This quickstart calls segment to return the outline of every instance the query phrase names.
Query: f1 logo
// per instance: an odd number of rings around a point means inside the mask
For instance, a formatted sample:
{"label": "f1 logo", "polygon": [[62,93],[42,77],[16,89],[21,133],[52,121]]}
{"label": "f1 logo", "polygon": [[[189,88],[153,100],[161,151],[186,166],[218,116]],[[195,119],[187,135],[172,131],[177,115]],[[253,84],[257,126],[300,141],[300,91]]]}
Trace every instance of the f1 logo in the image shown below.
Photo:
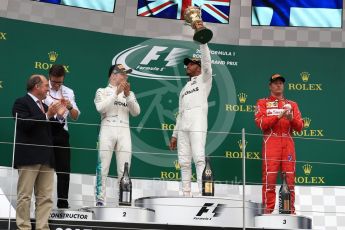
{"label": "f1 logo", "polygon": [[199,211],[196,216],[200,216],[199,217],[205,214],[205,215],[209,213],[209,211],[213,210],[212,212],[213,216],[211,217],[216,217],[221,215],[222,211],[223,210],[225,205],[223,204],[207,203],[205,203],[201,209]]}
{"label": "f1 logo", "polygon": [[[178,64],[180,58],[187,54],[188,53],[188,49],[178,48],[173,48],[165,58],[164,61],[166,61],[168,63],[164,66],[169,67],[174,66]],[[157,61],[160,57],[161,55],[157,53],[164,53],[163,51],[167,52],[168,47],[157,46],[153,46],[151,50],[148,53],[145,58],[141,61],[140,65],[147,65],[152,61]]]}

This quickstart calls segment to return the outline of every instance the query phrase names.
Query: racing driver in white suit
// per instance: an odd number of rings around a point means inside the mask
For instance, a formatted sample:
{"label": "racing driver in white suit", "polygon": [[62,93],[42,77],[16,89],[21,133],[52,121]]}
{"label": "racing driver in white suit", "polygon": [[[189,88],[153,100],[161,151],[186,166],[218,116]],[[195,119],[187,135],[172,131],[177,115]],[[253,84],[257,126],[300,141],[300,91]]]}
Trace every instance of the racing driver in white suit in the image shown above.
{"label": "racing driver in white suit", "polygon": [[105,88],[98,88],[94,101],[97,110],[101,115],[101,124],[99,136],[99,148],[98,161],[96,169],[96,206],[104,206],[106,193],[106,179],[108,174],[113,152],[115,149],[117,168],[117,175],[119,179],[123,175],[125,162],[128,162],[129,166],[130,166],[132,150],[129,123],[129,113],[133,116],[138,116],[140,113],[140,107],[133,92],[130,89],[130,85],[127,81],[127,74],[133,70],[131,69],[126,70],[123,65],[119,64],[111,66],[109,70],[109,85]]}
{"label": "racing driver in white suit", "polygon": [[169,146],[170,150],[175,150],[177,145],[179,163],[181,168],[182,190],[184,196],[191,196],[191,176],[192,178],[191,162],[192,156],[196,166],[197,180],[200,194],[202,190],[202,175],[205,165],[205,148],[207,128],[208,102],[208,98],[212,85],[212,73],[210,52],[207,44],[200,44],[201,55],[201,59],[189,58],[184,59],[184,64],[187,66],[186,73],[190,78],[182,90],[179,97],[179,109],[175,127]]}

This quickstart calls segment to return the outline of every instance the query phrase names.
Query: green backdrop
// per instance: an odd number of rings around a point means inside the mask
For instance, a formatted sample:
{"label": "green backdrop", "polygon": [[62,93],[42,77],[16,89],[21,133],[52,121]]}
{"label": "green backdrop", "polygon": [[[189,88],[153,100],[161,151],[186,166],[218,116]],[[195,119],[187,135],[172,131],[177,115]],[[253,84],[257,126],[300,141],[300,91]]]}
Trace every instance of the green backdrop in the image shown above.
{"label": "green backdrop", "polygon": [[[69,122],[72,150],[72,170],[76,173],[94,174],[97,155],[97,140],[99,129],[100,117],[95,108],[93,101],[96,90],[107,85],[107,70],[112,63],[124,63],[135,70],[129,80],[143,112],[137,117],[131,118],[133,151],[131,175],[136,178],[154,178],[166,180],[176,180],[180,178],[179,167],[176,163],[177,154],[168,150],[168,141],[171,136],[177,110],[179,93],[187,80],[184,74],[183,58],[189,55],[199,56],[198,44],[191,41],[178,41],[155,38],[151,39],[98,33],[0,18],[0,166],[11,166],[14,121],[11,117],[11,109],[15,99],[25,94],[25,84],[28,77],[34,73],[47,74],[50,65],[55,63],[64,64],[68,72],[64,83],[75,91],[77,103],[81,111],[80,119],[75,123]],[[253,47],[211,44],[214,79],[211,93],[209,97],[209,128],[206,153],[211,156],[212,165],[217,180],[223,183],[241,183],[241,130],[245,127],[247,134],[247,183],[252,184],[261,183],[261,133],[254,123],[254,113],[256,100],[268,95],[268,79],[271,74],[278,72],[288,78],[285,86],[287,98],[298,102],[301,111],[306,124],[303,133],[294,133],[297,156],[297,184],[310,185],[345,185],[345,181],[341,176],[344,171],[345,157],[344,151],[345,147],[343,130],[344,98],[345,68],[343,64],[345,56],[344,49],[318,48],[264,47]],[[114,175],[115,171],[113,161],[110,174]]]}

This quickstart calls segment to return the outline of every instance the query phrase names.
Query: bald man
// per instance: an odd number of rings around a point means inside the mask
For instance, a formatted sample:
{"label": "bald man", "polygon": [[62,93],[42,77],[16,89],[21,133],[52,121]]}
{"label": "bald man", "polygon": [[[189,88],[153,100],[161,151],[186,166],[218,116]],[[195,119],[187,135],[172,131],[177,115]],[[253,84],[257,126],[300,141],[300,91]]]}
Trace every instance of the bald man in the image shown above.
{"label": "bald man", "polygon": [[53,141],[51,127],[57,125],[65,125],[61,118],[65,111],[65,106],[58,102],[48,106],[42,103],[46,96],[49,89],[48,80],[42,75],[32,75],[27,82],[27,94],[20,98],[16,99],[12,111],[13,116],[18,117],[17,124],[14,163],[14,168],[18,169],[18,174],[16,220],[18,229],[31,229],[30,214],[31,197],[33,190],[36,198],[35,207],[36,229],[49,229],[48,223],[48,219],[53,205],[52,196],[54,177],[54,162]]}

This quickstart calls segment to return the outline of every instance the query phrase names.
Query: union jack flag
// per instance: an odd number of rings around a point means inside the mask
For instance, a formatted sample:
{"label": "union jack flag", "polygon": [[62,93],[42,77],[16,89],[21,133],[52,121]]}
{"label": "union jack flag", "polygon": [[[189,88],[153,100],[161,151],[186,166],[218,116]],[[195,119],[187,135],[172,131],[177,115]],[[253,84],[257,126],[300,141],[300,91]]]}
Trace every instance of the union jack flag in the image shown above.
{"label": "union jack flag", "polygon": [[138,5],[137,12],[138,16],[152,17],[174,19],[178,19],[183,20],[184,13],[186,9],[190,6],[196,6],[201,8],[202,12],[202,17],[203,21],[207,22],[222,23],[229,23],[230,4],[231,0],[138,0]]}

